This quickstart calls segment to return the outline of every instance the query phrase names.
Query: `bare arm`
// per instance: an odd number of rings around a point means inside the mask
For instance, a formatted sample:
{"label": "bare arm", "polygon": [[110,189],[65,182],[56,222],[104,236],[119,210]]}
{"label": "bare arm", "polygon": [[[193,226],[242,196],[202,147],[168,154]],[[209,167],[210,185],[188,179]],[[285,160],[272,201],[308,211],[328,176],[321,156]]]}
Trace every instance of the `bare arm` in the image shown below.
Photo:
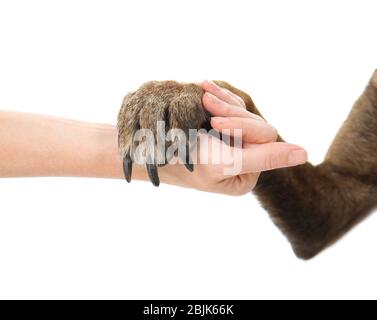
{"label": "bare arm", "polygon": [[[68,177],[124,178],[123,163],[119,153],[117,128],[111,125],[83,122],[41,115],[4,111],[0,111],[0,177],[41,177],[45,176]],[[242,171],[236,175],[224,175],[224,164],[197,164],[194,172],[188,172],[182,164],[168,165],[160,168],[161,182],[205,191],[235,195],[240,195],[249,192],[255,185],[261,171],[301,164],[306,161],[306,152],[297,146],[286,143],[274,143],[276,136],[274,129],[263,121],[256,120],[251,113],[244,110],[244,116],[249,117],[245,131],[256,137],[265,140],[265,144],[249,145],[243,152],[243,157],[241,161]],[[239,113],[240,107],[231,105],[218,99],[205,103],[209,107],[224,106],[229,116]],[[137,180],[148,180],[147,174],[144,166],[134,166],[132,173],[133,178]],[[300,151],[299,157],[292,162],[289,156],[296,151]],[[200,146],[200,153],[206,153],[213,149],[208,146],[204,147]],[[209,138],[212,143],[219,144],[218,140]],[[223,115],[220,107],[218,116]]]}
{"label": "bare arm", "polygon": [[[123,178],[122,163],[118,155],[117,138],[117,132],[115,127],[111,125],[89,123],[41,115],[4,111],[0,111],[0,177],[61,176],[91,177],[108,178]],[[143,170],[135,168],[135,179],[141,179],[146,178]]]}

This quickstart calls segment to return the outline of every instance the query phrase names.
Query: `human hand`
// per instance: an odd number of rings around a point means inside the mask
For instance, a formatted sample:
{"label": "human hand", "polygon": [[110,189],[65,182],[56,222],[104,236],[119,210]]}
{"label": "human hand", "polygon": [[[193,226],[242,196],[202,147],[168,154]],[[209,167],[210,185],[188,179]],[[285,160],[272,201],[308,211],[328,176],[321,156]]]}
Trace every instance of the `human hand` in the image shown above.
{"label": "human hand", "polygon": [[[205,81],[200,85],[205,92],[203,96],[203,105],[212,115],[211,124],[214,129],[221,131],[228,129],[231,136],[234,137],[237,130],[242,130],[242,149],[231,146],[216,138],[206,135],[201,135],[197,156],[198,162],[193,173],[187,172],[182,165],[170,165],[160,169],[161,178],[163,182],[197,189],[204,191],[220,193],[231,195],[242,195],[252,190],[256,185],[259,175],[263,171],[303,164],[307,161],[307,152],[299,146],[283,142],[276,142],[278,131],[260,117],[247,111],[243,100],[229,91],[218,86],[210,81]],[[229,160],[233,160],[233,167],[238,167],[239,171],[235,174],[226,174],[229,168]],[[228,155],[220,157],[220,163],[210,163],[215,154]],[[236,153],[242,157],[231,157]],[[202,159],[211,160],[203,163]]]}
{"label": "human hand", "polygon": [[[82,122],[46,116],[4,111],[0,112],[1,128],[0,177],[53,176],[66,176],[112,178],[124,178],[122,167],[123,162],[119,155],[116,127],[109,125]],[[303,150],[296,146],[283,143],[273,143],[276,139],[276,130],[259,117],[247,111],[239,97],[232,95],[227,91],[205,81],[201,86],[206,92],[203,97],[203,106],[214,115],[211,122],[212,126],[217,129],[230,128],[233,135],[232,128],[243,128],[243,146],[238,148],[230,146],[218,139],[205,134],[200,136],[200,144],[197,150],[197,159],[194,171],[190,172],[181,164],[169,165],[159,168],[162,182],[205,191],[236,195],[243,194],[250,191],[255,185],[260,172],[265,170],[302,163],[306,160],[306,151],[298,151],[302,158],[288,164],[288,151]],[[149,180],[144,167],[135,166],[132,177],[137,180]],[[236,173],[228,173],[232,160],[240,170]],[[217,164],[210,160],[216,154],[225,154]],[[232,157],[240,149],[242,157]]]}

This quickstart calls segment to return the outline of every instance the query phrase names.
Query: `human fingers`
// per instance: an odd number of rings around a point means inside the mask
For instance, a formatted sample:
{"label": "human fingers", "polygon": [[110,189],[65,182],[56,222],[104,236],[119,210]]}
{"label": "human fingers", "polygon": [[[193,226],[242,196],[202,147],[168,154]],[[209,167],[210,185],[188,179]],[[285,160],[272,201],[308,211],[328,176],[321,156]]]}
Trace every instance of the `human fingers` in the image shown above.
{"label": "human fingers", "polygon": [[222,180],[220,184],[222,188],[227,194],[232,195],[243,195],[252,191],[256,185],[257,184],[260,173],[249,173],[245,174],[242,174],[234,176],[228,177]]}
{"label": "human fingers", "polygon": [[271,142],[273,143],[259,144],[252,144],[242,149],[237,149],[236,152],[241,152],[242,159],[241,163],[242,163],[241,173],[259,172],[271,170],[280,168],[296,166],[305,163],[307,160],[307,152],[302,148],[296,145],[280,142]]}
{"label": "human fingers", "polygon": [[246,108],[245,101],[244,103],[243,99],[230,91],[217,85],[217,84],[210,80],[206,80],[201,83],[201,87],[206,91],[218,97],[219,99],[231,104],[235,105],[239,107]]}
{"label": "human fingers", "polygon": [[[234,137],[235,135],[240,134],[242,138],[242,142],[251,143],[258,143],[256,144],[264,143],[275,142],[278,136],[277,131],[273,126],[264,121],[259,121],[253,118],[231,117],[211,117],[211,126],[220,132],[222,132],[225,128],[230,130],[229,134]],[[235,131],[239,129],[239,132]]]}
{"label": "human fingers", "polygon": [[250,112],[243,108],[238,107],[222,100],[210,93],[205,92],[202,99],[204,108],[213,116],[232,117],[236,117],[253,118],[257,120],[264,121],[262,118]]}

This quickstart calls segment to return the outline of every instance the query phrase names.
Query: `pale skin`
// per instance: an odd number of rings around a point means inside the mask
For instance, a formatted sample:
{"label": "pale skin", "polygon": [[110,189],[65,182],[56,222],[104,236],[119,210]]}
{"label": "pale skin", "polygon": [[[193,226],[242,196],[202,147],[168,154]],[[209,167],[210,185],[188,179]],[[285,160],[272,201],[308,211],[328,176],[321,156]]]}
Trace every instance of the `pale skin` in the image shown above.
{"label": "pale skin", "polygon": [[[119,155],[117,140],[117,129],[113,125],[89,123],[46,116],[5,111],[0,111],[0,177],[39,177],[44,176],[67,177],[90,177],[124,179],[122,160]],[[261,118],[247,111],[241,98],[209,81],[204,81],[201,85],[205,92],[203,99],[203,106],[214,116],[211,120],[212,127],[218,130],[229,129],[242,129],[243,144],[242,155],[242,168],[241,173],[233,176],[224,175],[225,164],[196,164],[194,172],[189,172],[182,164],[168,165],[159,168],[160,182],[205,191],[233,195],[241,195],[251,191],[257,182],[260,172],[273,169],[298,165],[307,162],[307,153],[302,147],[288,143],[276,142],[277,134],[276,130]],[[144,168],[135,166],[132,175],[133,179],[147,181],[148,177]],[[207,151],[208,145],[201,143],[199,153]],[[223,144],[214,138],[210,138],[208,143]]]}

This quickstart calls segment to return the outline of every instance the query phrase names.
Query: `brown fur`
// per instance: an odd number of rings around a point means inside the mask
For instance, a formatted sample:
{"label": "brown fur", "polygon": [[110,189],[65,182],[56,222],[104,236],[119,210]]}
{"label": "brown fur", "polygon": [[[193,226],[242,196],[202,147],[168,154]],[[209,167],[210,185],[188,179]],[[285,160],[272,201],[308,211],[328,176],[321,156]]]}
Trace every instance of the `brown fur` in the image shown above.
{"label": "brown fur", "polygon": [[[376,71],[366,89],[354,106],[350,114],[332,144],[323,163],[317,166],[308,163],[301,166],[270,171],[262,173],[254,192],[275,223],[286,236],[290,242],[294,251],[298,257],[305,259],[311,258],[338,239],[352,227],[374,209],[377,203],[377,73]],[[140,94],[138,107],[130,106],[126,96],[118,121],[120,148],[123,153],[132,133],[128,133],[135,127],[135,119],[144,117],[140,111],[145,105],[148,92],[153,95],[151,105],[155,105],[156,95],[160,97],[163,108],[177,120],[172,125],[185,128],[203,126],[206,121],[196,109],[201,105],[197,97],[203,93],[198,86],[191,84],[192,96],[184,96],[181,104],[174,104],[170,102],[180,100],[180,84],[173,82],[152,83],[135,94]],[[248,95],[225,82],[217,81],[219,85],[240,96],[244,101],[249,111],[261,115]],[[153,122],[156,117],[150,117],[144,125],[153,128]],[[157,107],[153,114],[161,114]],[[157,92],[154,87],[159,84]],[[279,135],[278,140],[284,141]]]}
{"label": "brown fur", "polygon": [[161,82],[155,81],[151,81],[144,84],[135,92],[129,93],[124,99],[118,118],[119,145],[122,157],[127,153],[132,153],[135,146],[131,145],[132,138],[136,130],[142,128],[151,129],[157,140],[157,130],[156,126],[157,122],[162,120],[166,121],[166,132],[172,128],[179,128],[185,131],[189,129],[200,129],[208,122],[209,116],[204,110],[201,103],[201,99],[203,91],[198,85],[192,84],[185,84],[172,81],[165,81]]}

